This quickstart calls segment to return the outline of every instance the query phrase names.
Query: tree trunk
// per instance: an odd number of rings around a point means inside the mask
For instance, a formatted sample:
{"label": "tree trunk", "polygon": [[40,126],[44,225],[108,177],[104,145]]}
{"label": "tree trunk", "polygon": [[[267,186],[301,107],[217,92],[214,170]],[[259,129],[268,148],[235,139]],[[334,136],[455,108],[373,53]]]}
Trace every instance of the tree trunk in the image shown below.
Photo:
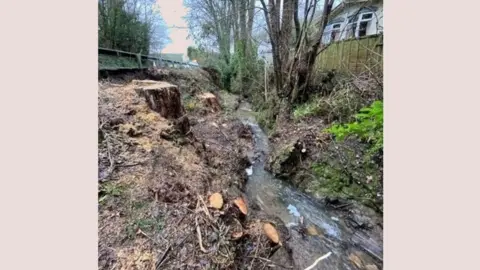
{"label": "tree trunk", "polygon": [[138,81],[135,83],[139,86],[134,89],[139,95],[145,98],[148,105],[150,109],[159,113],[163,117],[167,119],[176,119],[184,115],[185,111],[181,101],[181,95],[179,90],[177,86],[166,82],[146,80],[147,81]]}
{"label": "tree trunk", "polygon": [[304,82],[299,82],[298,80],[294,82],[295,87],[293,88],[290,99],[290,102],[293,103],[297,100],[300,92],[304,92],[308,88],[311,78],[315,61],[318,54],[325,28],[328,22],[328,20],[333,4],[334,0],[329,0],[324,2],[324,5],[322,13],[322,18],[319,25],[319,32],[316,41],[306,54],[305,58],[306,62],[306,70],[304,71],[306,75]]}

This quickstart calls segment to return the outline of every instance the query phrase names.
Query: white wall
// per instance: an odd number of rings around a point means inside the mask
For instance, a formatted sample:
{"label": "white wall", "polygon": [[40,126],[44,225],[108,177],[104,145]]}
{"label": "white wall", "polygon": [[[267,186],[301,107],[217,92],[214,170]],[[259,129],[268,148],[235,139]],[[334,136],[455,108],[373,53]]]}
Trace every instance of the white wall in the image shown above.
{"label": "white wall", "polygon": [[[372,35],[377,34],[383,31],[383,0],[381,3],[369,5],[367,6],[375,6],[378,8],[374,15],[374,16],[367,29],[367,35]],[[346,27],[348,22],[348,16],[354,15],[363,5],[360,3],[355,5],[347,7],[338,15],[332,19],[336,19],[340,17],[344,19],[340,26],[341,32],[340,39],[346,39],[347,35]],[[326,43],[330,42],[330,34],[333,25],[328,25],[325,30],[326,34],[321,40]]]}

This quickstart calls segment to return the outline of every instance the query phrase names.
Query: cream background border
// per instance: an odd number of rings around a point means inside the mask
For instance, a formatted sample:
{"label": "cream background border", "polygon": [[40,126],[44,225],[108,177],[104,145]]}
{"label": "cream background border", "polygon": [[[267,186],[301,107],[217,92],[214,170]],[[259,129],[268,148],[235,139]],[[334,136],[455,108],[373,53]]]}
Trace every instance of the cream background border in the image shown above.
{"label": "cream background border", "polygon": [[[3,54],[1,64],[2,95],[1,99],[0,166],[2,185],[0,192],[1,269],[97,269],[97,5],[95,1],[2,1],[0,9],[0,23],[2,31],[0,47]],[[385,5],[385,183],[385,269],[478,269],[480,175],[479,118],[479,49],[477,16],[480,3],[475,1],[452,2],[404,0],[388,1]]]}

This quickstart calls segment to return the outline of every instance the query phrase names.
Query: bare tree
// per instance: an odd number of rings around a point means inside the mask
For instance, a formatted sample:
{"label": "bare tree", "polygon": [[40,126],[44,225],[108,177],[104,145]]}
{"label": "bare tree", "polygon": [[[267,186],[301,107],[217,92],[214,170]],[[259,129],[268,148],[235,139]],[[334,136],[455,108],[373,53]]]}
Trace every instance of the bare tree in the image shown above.
{"label": "bare tree", "polygon": [[[268,7],[264,0],[260,0],[268,27],[268,31],[272,48],[275,82],[278,97],[282,100],[291,103],[295,102],[300,92],[307,88],[309,83],[316,57],[321,50],[321,41],[333,4],[333,0],[324,0],[321,19],[318,23],[318,30],[313,42],[310,41],[307,31],[313,20],[318,0],[306,0],[305,3],[302,22],[300,22],[299,15],[299,0],[283,0],[283,6],[280,7],[280,1],[269,0]],[[295,30],[294,46],[290,46],[292,30]],[[283,108],[282,111],[288,112],[287,108]]]}

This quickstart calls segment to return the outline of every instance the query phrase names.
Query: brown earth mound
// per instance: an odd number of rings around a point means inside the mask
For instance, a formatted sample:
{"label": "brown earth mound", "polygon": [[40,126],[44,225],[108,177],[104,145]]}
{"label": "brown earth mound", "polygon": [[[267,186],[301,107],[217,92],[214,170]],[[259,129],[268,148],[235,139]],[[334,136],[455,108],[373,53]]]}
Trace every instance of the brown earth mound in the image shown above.
{"label": "brown earth mound", "polygon": [[[183,109],[182,104],[173,105],[167,101],[174,99],[178,103],[178,94],[183,98],[193,92],[181,82],[198,85],[194,91],[201,95],[207,91],[211,93],[211,85],[202,85],[203,75],[190,76],[183,74],[171,75],[173,71],[168,71],[171,77],[163,75],[162,80],[180,86],[160,88],[157,81],[135,81],[113,84],[106,82],[99,82],[99,269],[261,269],[278,263],[268,258],[277,250],[284,250],[286,245],[279,245],[286,238],[281,225],[258,213],[254,205],[250,205],[242,193],[246,177],[245,169],[250,165],[245,153],[251,147],[251,138],[242,123],[219,113],[199,113],[211,110],[204,102],[193,103],[200,109],[180,113]],[[280,243],[274,243],[263,229],[266,222],[272,223],[279,235]],[[148,103],[144,93],[152,90],[160,99],[158,107]],[[211,204],[210,195],[217,193],[216,200],[221,196],[222,204]],[[134,90],[140,88],[144,94],[140,95]],[[287,255],[284,264],[288,267],[289,260]],[[174,96],[165,98],[167,92]],[[162,106],[167,109],[162,112]]]}

